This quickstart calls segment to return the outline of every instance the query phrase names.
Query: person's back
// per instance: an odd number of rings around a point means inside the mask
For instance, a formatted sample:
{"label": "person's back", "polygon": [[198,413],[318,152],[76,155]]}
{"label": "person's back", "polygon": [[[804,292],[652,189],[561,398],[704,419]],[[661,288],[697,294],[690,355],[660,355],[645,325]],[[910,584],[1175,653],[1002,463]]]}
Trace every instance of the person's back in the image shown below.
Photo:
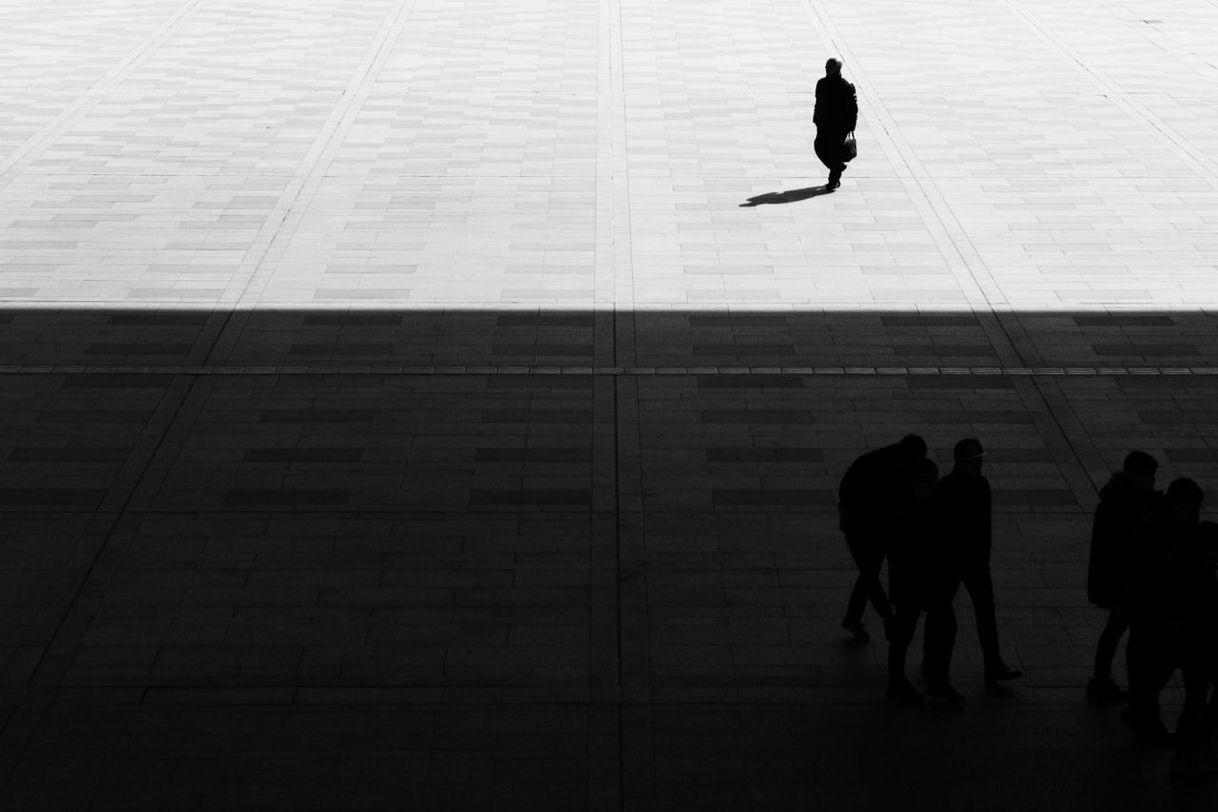
{"label": "person's back", "polygon": [[1127,472],[1114,473],[1100,493],[1100,500],[1094,515],[1088,569],[1087,595],[1090,602],[1108,610],[1120,602],[1124,585],[1127,579],[1136,536],[1149,519],[1154,508],[1156,492],[1141,485]]}
{"label": "person's back", "polygon": [[816,83],[813,121],[818,127],[845,134],[855,129],[858,110],[856,88],[840,74],[824,76]]}
{"label": "person's back", "polygon": [[839,486],[840,529],[844,532],[848,548],[860,573],[851,592],[842,626],[858,640],[870,639],[861,622],[867,601],[873,604],[887,627],[891,623],[892,609],[879,577],[898,511],[904,481],[918,463],[926,459],[926,442],[916,435],[907,435],[897,443],[863,454],[849,466]]}
{"label": "person's back", "polygon": [[1189,478],[1178,478],[1169,485],[1162,499],[1157,500],[1150,518],[1135,536],[1126,601],[1129,614],[1130,632],[1127,653],[1130,684],[1129,705],[1121,716],[1136,737],[1148,741],[1165,741],[1167,730],[1160,717],[1159,694],[1177,666],[1172,620],[1178,616],[1179,608],[1173,580],[1173,559],[1183,554],[1187,557],[1190,535],[1196,532],[1204,495],[1199,486]]}
{"label": "person's back", "polygon": [[1125,592],[1125,601],[1134,622],[1165,624],[1170,616],[1170,609],[1172,605],[1171,556],[1179,541],[1180,531],[1171,521],[1169,504],[1163,502],[1157,505],[1145,522],[1135,531],[1130,559],[1129,575]]}
{"label": "person's back", "polygon": [[934,575],[938,565],[938,528],[933,498],[938,478],[937,466],[927,459],[905,495],[896,518],[901,532],[895,534],[888,551],[890,598],[897,604],[908,603],[925,610],[929,599]]}
{"label": "person's back", "polygon": [[849,466],[840,483],[838,493],[841,512],[841,529],[848,532],[858,529],[872,528],[884,524],[889,517],[886,507],[890,502],[893,489],[893,469],[896,463],[897,443],[864,453]]}
{"label": "person's back", "polygon": [[991,550],[991,491],[987,480],[983,475],[953,471],[941,479],[935,495],[936,512],[940,525],[945,554],[950,563],[962,572],[989,565]]}
{"label": "person's back", "polygon": [[1128,693],[1113,679],[1112,666],[1120,640],[1129,627],[1130,617],[1126,604],[1126,589],[1131,576],[1131,564],[1137,539],[1163,495],[1154,489],[1159,461],[1146,452],[1135,450],[1125,456],[1121,471],[1115,473],[1101,490],[1093,521],[1088,563],[1087,596],[1090,602],[1108,613],[1104,627],[1097,642],[1093,673],[1087,687],[1087,698],[1100,702],[1118,702],[1128,699]]}
{"label": "person's back", "polygon": [[1218,580],[1211,560],[1218,536],[1218,525],[1205,521],[1181,537],[1168,556],[1168,574],[1170,581],[1170,623],[1179,664],[1212,665],[1218,627]]}

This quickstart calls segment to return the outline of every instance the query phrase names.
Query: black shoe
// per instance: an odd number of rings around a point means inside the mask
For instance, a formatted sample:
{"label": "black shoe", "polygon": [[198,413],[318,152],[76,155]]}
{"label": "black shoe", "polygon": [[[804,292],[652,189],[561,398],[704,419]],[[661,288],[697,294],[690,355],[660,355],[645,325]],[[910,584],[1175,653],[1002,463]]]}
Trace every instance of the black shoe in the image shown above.
{"label": "black shoe", "polygon": [[998,682],[1016,679],[1022,677],[1022,671],[1018,669],[1013,669],[1006,665],[1000,663],[999,665],[985,670],[985,682],[992,684]]}
{"label": "black shoe", "polygon": [[871,639],[869,634],[866,630],[864,624],[860,621],[842,620],[842,628],[850,633],[857,642],[867,642]]}
{"label": "black shoe", "polygon": [[941,684],[928,685],[926,693],[927,698],[939,700],[952,704],[962,703],[965,699],[964,695],[959,692],[949,683],[939,683]]}
{"label": "black shoe", "polygon": [[902,680],[895,682],[890,682],[887,689],[887,695],[889,698],[911,703],[917,703],[922,701],[922,694],[907,680]]}
{"label": "black shoe", "polygon": [[1104,679],[1092,678],[1087,685],[1086,696],[1093,701],[1103,703],[1117,703],[1126,701],[1129,693],[1110,678]]}

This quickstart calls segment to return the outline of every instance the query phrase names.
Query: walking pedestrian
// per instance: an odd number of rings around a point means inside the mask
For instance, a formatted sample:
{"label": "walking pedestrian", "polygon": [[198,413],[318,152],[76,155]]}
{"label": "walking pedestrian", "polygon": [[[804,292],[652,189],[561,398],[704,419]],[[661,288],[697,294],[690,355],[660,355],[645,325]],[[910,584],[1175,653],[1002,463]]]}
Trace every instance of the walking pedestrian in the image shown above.
{"label": "walking pedestrian", "polygon": [[1100,501],[1095,511],[1092,530],[1088,572],[1087,595],[1090,602],[1109,614],[1096,648],[1093,675],[1087,686],[1087,696],[1096,702],[1113,702],[1126,700],[1129,694],[1113,680],[1111,670],[1117,648],[1130,623],[1124,600],[1135,536],[1149,518],[1161,494],[1154,489],[1158,461],[1143,451],[1132,451],[1125,458],[1120,472],[1114,473],[1100,492]]}
{"label": "walking pedestrian", "polygon": [[1191,532],[1184,535],[1179,546],[1169,556],[1174,602],[1172,624],[1174,657],[1182,676],[1186,696],[1178,723],[1171,772],[1176,778],[1195,779],[1218,771],[1218,761],[1212,748],[1213,723],[1218,710],[1218,692],[1212,690],[1218,682],[1218,579],[1215,572],[1215,563],[1218,559],[1218,526],[1212,522],[1202,522]]}
{"label": "walking pedestrian", "polygon": [[1159,696],[1176,668],[1172,625],[1174,601],[1170,562],[1174,551],[1187,545],[1187,535],[1194,532],[1199,522],[1204,493],[1193,480],[1182,477],[1171,482],[1164,495],[1135,539],[1126,600],[1129,616],[1129,633],[1126,651],[1129,686],[1128,705],[1121,718],[1139,740],[1152,744],[1164,744],[1170,741],[1170,735],[1161,718]]}
{"label": "walking pedestrian", "polygon": [[[977,439],[966,437],[954,445],[954,469],[941,479],[935,495],[936,511],[943,540],[949,605],[961,583],[968,591],[973,607],[983,657],[985,682],[990,685],[1022,676],[1022,672],[1007,665],[1000,654],[990,561],[992,542],[991,510],[992,498],[989,483],[981,472],[985,451]],[[947,680],[957,629],[954,609],[949,608],[937,621],[928,620],[926,653],[929,696],[954,701],[963,699]]]}
{"label": "walking pedestrian", "polygon": [[849,466],[839,485],[839,524],[859,573],[850,595],[842,626],[861,642],[870,638],[863,623],[863,613],[869,599],[884,623],[886,636],[890,635],[892,608],[878,576],[896,523],[908,475],[926,458],[927,446],[921,437],[911,433],[896,443],[863,454]]}
{"label": "walking pedestrian", "polygon": [[938,466],[927,458],[919,464],[912,475],[899,529],[894,535],[888,554],[889,594],[893,605],[894,617],[889,643],[887,693],[890,698],[918,702],[923,698],[906,676],[906,654],[915,634],[918,621],[923,611],[931,615],[942,610],[942,586],[938,574],[938,530],[934,507],[934,496],[938,481]]}
{"label": "walking pedestrian", "polygon": [[813,121],[817,128],[814,144],[815,154],[829,170],[827,187],[832,190],[841,186],[840,177],[846,168],[846,162],[843,158],[846,138],[856,128],[858,109],[855,86],[841,76],[842,64],[841,59],[831,58],[825,64],[826,75],[816,83]]}

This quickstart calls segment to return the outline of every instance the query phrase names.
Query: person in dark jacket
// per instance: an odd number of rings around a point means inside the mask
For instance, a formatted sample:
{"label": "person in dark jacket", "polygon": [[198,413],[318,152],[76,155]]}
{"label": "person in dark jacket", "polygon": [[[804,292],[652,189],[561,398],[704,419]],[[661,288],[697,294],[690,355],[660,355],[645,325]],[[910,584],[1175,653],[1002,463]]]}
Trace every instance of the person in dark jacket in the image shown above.
{"label": "person in dark jacket", "polygon": [[921,462],[912,474],[898,530],[894,534],[888,554],[889,593],[894,609],[893,627],[889,642],[887,695],[892,698],[908,701],[921,701],[921,695],[907,679],[905,665],[908,648],[915,634],[918,620],[924,610],[929,616],[944,610],[943,588],[940,580],[938,527],[934,510],[934,495],[938,481],[938,466],[927,458]]}
{"label": "person in dark jacket", "polygon": [[1148,519],[1160,495],[1154,488],[1158,461],[1152,456],[1142,451],[1132,451],[1126,456],[1121,471],[1113,474],[1100,493],[1100,501],[1095,511],[1092,531],[1088,571],[1087,596],[1091,603],[1108,612],[1107,622],[1097,645],[1093,675],[1087,687],[1087,697],[1102,702],[1127,700],[1127,692],[1114,681],[1111,674],[1113,660],[1120,640],[1128,628],[1128,614],[1123,600],[1129,574],[1131,553],[1135,535]]}
{"label": "person in dark jacket", "polygon": [[1212,690],[1218,683],[1218,577],[1215,568],[1218,558],[1218,524],[1202,521],[1193,531],[1184,535],[1180,544],[1168,555],[1173,594],[1172,632],[1174,660],[1181,672],[1185,693],[1184,703],[1177,726],[1176,747],[1171,766],[1173,776],[1190,780],[1218,771],[1218,762],[1208,745],[1213,733],[1213,724],[1218,712],[1218,691]]}
{"label": "person in dark jacket", "polygon": [[831,190],[840,187],[840,179],[847,165],[842,159],[845,141],[848,134],[854,131],[857,121],[858,107],[855,87],[841,76],[842,62],[836,58],[831,58],[825,64],[826,75],[816,83],[813,121],[817,128],[814,144],[815,153],[830,171],[827,185]]}
{"label": "person in dark jacket", "polygon": [[1153,744],[1163,744],[1171,739],[1161,718],[1159,695],[1176,668],[1172,624],[1174,602],[1171,569],[1172,552],[1186,545],[1188,536],[1198,526],[1204,493],[1192,479],[1179,478],[1170,483],[1164,496],[1135,537],[1125,603],[1129,614],[1129,633],[1126,652],[1129,681],[1129,702],[1121,718],[1139,740]]}
{"label": "person in dark jacket", "polygon": [[870,638],[861,619],[869,599],[883,621],[888,635],[892,618],[891,606],[878,576],[898,517],[909,475],[926,457],[927,445],[921,437],[911,434],[896,443],[863,454],[849,466],[839,485],[839,507],[840,525],[859,573],[849,598],[842,626],[858,640],[865,641]]}
{"label": "person in dark jacket", "polygon": [[[941,479],[935,495],[935,507],[943,545],[945,577],[948,581],[948,606],[962,583],[968,592],[972,603],[983,656],[985,682],[990,685],[1022,676],[1022,672],[1007,665],[1000,655],[990,561],[992,541],[991,514],[992,497],[989,483],[981,473],[984,451],[980,441],[966,437],[954,446],[954,469]],[[963,698],[949,683],[948,673],[957,630],[954,609],[949,609],[940,620],[927,619],[927,648],[928,696],[958,702]]]}

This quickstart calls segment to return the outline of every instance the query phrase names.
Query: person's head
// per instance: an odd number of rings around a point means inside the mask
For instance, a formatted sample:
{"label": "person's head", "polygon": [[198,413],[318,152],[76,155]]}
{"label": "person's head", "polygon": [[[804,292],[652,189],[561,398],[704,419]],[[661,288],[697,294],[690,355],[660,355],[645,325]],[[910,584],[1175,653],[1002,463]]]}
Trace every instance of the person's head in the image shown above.
{"label": "person's head", "polygon": [[1155,485],[1156,473],[1159,465],[1157,460],[1150,454],[1140,451],[1131,451],[1124,459],[1122,471],[1127,477],[1141,489],[1147,491],[1152,491]]}
{"label": "person's head", "polygon": [[975,438],[964,438],[957,442],[953,448],[954,470],[965,474],[980,475],[985,452],[980,442]]}
{"label": "person's head", "polygon": [[833,56],[832,58],[828,59],[825,65],[826,76],[839,76],[841,73],[843,61]]}
{"label": "person's head", "polygon": [[939,478],[939,469],[935,462],[929,459],[925,459],[917,463],[911,475],[910,483],[911,493],[915,501],[924,503],[932,500]]}
{"label": "person's head", "polygon": [[907,474],[912,473],[927,457],[928,448],[925,440],[916,434],[909,434],[902,438],[896,445],[896,465],[899,470]]}
{"label": "person's head", "polygon": [[1185,477],[1174,479],[1169,485],[1165,494],[1165,498],[1168,520],[1174,527],[1183,528],[1197,525],[1200,519],[1201,506],[1204,500],[1204,493],[1194,480]]}

